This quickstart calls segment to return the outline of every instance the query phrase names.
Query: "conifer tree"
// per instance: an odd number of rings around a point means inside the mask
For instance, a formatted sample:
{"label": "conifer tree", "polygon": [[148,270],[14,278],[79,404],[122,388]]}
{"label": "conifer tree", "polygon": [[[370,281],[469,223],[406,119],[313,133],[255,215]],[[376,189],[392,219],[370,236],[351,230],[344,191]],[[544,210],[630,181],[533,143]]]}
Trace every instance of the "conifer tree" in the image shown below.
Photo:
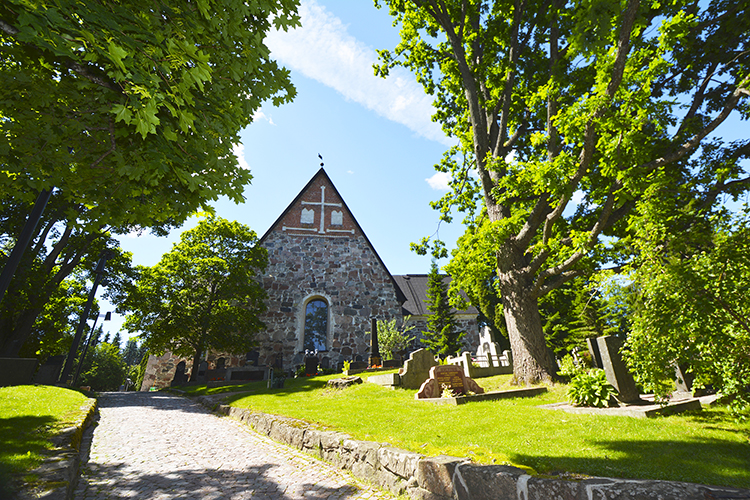
{"label": "conifer tree", "polygon": [[427,322],[428,331],[424,332],[423,343],[433,352],[443,359],[450,355],[456,355],[461,348],[461,343],[464,333],[457,331],[456,323],[448,297],[448,286],[443,282],[443,278],[440,274],[437,264],[433,261],[428,275],[427,308],[431,313]]}

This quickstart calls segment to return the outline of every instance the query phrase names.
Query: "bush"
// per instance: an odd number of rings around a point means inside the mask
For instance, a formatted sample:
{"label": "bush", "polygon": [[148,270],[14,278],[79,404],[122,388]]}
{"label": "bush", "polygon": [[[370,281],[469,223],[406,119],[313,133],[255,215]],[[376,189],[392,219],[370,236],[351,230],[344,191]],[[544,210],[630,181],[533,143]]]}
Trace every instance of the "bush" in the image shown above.
{"label": "bush", "polygon": [[587,372],[579,373],[572,378],[567,395],[571,403],[577,406],[583,406],[604,407],[608,402],[610,397],[618,394],[617,390],[611,385],[607,381],[605,372],[600,369],[592,369]]}

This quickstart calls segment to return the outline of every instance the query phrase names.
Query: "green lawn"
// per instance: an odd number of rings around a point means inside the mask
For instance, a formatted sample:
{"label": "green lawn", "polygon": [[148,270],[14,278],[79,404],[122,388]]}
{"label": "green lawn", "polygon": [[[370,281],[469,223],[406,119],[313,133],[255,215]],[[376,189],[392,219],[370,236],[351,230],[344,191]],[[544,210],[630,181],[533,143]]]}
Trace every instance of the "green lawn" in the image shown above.
{"label": "green lawn", "polygon": [[[191,395],[246,391],[242,394],[227,395],[227,400],[233,406],[302,419],[316,424],[321,428],[343,431],[358,439],[389,443],[394,446],[430,455],[443,454],[470,458],[479,463],[500,463],[516,465],[541,474],[562,471],[601,476],[685,481],[697,483],[750,488],[750,422],[737,423],[725,408],[709,408],[700,412],[648,419],[571,414],[538,408],[542,404],[565,401],[565,385],[552,386],[547,394],[531,398],[478,402],[457,406],[431,404],[414,400],[414,390],[391,390],[367,383],[341,391],[325,389],[325,381],[338,375],[311,378],[288,379],[284,389],[267,390],[264,382],[211,389],[196,387],[187,390]],[[487,391],[508,387],[509,375],[477,380]]]}
{"label": "green lawn", "polygon": [[0,387],[0,496],[9,489],[9,473],[19,473],[32,469],[40,464],[46,450],[53,446],[47,439],[61,429],[72,425],[81,420],[85,412],[81,408],[87,401],[87,397],[76,391],[50,386],[17,386],[13,387]]}

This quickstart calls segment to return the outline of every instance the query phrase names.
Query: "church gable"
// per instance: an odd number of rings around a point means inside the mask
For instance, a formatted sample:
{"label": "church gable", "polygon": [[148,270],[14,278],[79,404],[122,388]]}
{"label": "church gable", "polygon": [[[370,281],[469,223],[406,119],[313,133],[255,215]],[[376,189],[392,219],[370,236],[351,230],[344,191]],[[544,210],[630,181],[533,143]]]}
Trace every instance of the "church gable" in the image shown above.
{"label": "church gable", "polygon": [[262,317],[267,329],[259,337],[261,363],[279,366],[288,369],[303,363],[305,350],[318,350],[322,365],[333,367],[345,360],[368,359],[370,318],[388,319],[401,317],[401,304],[405,299],[396,283],[326,173],[322,168],[302,190],[261,239],[261,244],[268,250],[269,262],[263,284],[268,294],[267,313]]}
{"label": "church gable", "polygon": [[281,231],[290,235],[335,237],[362,236],[362,231],[325,171],[321,168],[271,227],[261,241],[271,232]]}

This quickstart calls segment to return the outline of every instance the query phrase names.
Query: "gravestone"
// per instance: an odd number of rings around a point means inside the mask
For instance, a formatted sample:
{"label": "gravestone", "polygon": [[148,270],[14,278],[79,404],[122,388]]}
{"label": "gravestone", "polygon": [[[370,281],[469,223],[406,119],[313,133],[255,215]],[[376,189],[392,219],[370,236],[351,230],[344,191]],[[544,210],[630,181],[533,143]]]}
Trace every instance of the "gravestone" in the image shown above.
{"label": "gravestone", "polygon": [[402,365],[401,361],[394,359],[390,359],[392,360],[387,360],[383,361],[383,368],[400,368]]}
{"label": "gravestone", "polygon": [[429,372],[429,378],[421,385],[419,390],[415,396],[416,399],[435,398],[440,398],[444,390],[448,389],[452,392],[454,396],[460,396],[472,392],[476,394],[480,394],[484,393],[484,389],[477,384],[473,379],[465,376],[463,368],[456,365],[439,365],[431,368]]}
{"label": "gravestone", "polygon": [[371,318],[371,328],[370,345],[370,349],[369,366],[373,367],[382,365],[382,360],[380,355],[378,338],[377,327],[377,322],[375,318]]}
{"label": "gravestone", "polygon": [[204,360],[199,363],[198,368],[197,381],[205,382],[206,380],[206,373],[208,370],[208,363]]}
{"label": "gravestone", "polygon": [[366,362],[359,360],[361,361],[352,361],[349,368],[351,372],[351,370],[363,370],[367,369],[368,366]]}
{"label": "gravestone", "polygon": [[438,365],[434,355],[429,351],[425,349],[420,349],[413,352],[405,363],[403,368],[399,369],[400,381],[401,387],[409,389],[419,389],[423,382],[429,377],[430,369],[434,366]]}
{"label": "gravestone", "polygon": [[305,356],[305,375],[313,375],[317,374],[318,368],[318,356]]}
{"label": "gravestone", "polygon": [[604,371],[605,370],[608,383],[615,387],[619,394],[616,399],[624,403],[638,403],[643,401],[640,398],[632,375],[624,363],[620,354],[620,350],[622,343],[617,337],[611,336],[605,336],[596,338],[601,358]]}
{"label": "gravestone", "polygon": [[63,365],[65,360],[66,355],[57,355],[48,357],[44,364],[39,369],[34,377],[34,383],[41,385],[53,385],[57,382]]}
{"label": "gravestone", "polygon": [[602,359],[597,340],[596,338],[587,338],[586,340],[589,352],[591,356],[595,368],[603,369]]}
{"label": "gravestone", "polygon": [[688,371],[686,365],[680,364],[675,364],[675,381],[676,389],[672,395],[673,399],[680,399],[697,397],[705,395],[705,390],[693,390],[694,374]]}
{"label": "gravestone", "polygon": [[186,364],[185,361],[180,361],[176,367],[175,374],[172,381],[170,385],[173,386],[179,385],[184,383],[187,381],[185,372],[186,368]]}
{"label": "gravestone", "polygon": [[330,367],[330,358],[326,356],[322,358],[319,365],[321,369],[329,369]]}
{"label": "gravestone", "polygon": [[256,349],[247,353],[246,354],[246,360],[245,364],[248,366],[258,366],[259,358],[259,353]]}

